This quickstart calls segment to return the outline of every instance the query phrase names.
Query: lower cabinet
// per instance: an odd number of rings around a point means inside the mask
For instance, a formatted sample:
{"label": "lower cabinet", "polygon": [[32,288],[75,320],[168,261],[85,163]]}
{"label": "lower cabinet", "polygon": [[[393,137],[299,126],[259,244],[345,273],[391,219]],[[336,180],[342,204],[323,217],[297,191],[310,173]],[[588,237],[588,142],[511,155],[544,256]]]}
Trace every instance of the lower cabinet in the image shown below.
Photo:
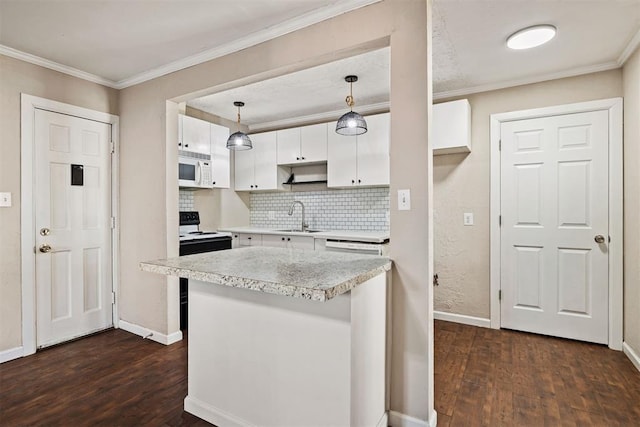
{"label": "lower cabinet", "polygon": [[232,236],[232,248],[236,248],[246,246],[262,246],[262,234],[246,233],[234,233]]}
{"label": "lower cabinet", "polygon": [[283,235],[264,234],[262,237],[262,246],[277,247],[299,249],[314,250],[314,237]]}

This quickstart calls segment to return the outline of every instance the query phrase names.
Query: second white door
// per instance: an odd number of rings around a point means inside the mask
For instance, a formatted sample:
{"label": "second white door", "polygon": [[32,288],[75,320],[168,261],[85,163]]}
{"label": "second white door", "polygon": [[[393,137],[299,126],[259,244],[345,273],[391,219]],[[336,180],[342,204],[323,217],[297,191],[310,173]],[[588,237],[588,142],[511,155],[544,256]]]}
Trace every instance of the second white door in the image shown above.
{"label": "second white door", "polygon": [[501,327],[599,343],[608,343],[608,113],[604,111],[590,112],[508,122],[501,124],[501,292]]}

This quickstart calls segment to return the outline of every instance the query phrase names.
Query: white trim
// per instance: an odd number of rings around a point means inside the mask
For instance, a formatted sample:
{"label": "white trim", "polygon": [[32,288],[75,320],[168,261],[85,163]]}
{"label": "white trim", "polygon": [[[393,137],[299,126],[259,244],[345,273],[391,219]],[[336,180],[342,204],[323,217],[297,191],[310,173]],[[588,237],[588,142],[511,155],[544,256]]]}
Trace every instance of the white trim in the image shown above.
{"label": "white trim", "polygon": [[[22,344],[24,356],[36,353],[36,311],[35,288],[35,255],[34,251],[35,233],[34,198],[33,189],[34,157],[35,153],[34,146],[35,110],[40,109],[106,123],[112,125],[112,138],[117,147],[119,138],[119,117],[117,116],[72,105],[29,95],[22,93],[21,98],[21,247],[21,279],[22,317]],[[112,282],[113,290],[116,294],[116,302],[113,313],[117,313],[117,298],[119,270],[116,256],[112,261]],[[112,199],[115,194],[116,199],[112,201],[112,206],[117,206],[118,188],[112,188]],[[117,241],[118,231],[118,226],[112,232],[112,242]],[[116,177],[115,184],[117,184],[117,168],[114,172],[112,164],[111,175]],[[117,167],[118,150],[113,157]],[[112,322],[117,326],[116,316]]]}
{"label": "white trim", "polygon": [[388,421],[389,419],[389,415],[387,411],[385,411],[385,412],[376,425],[376,427],[388,427],[389,423]]}
{"label": "white trim", "polygon": [[389,411],[389,425],[392,427],[437,427],[437,412],[433,410],[429,421],[427,421],[413,417],[394,411]]}
{"label": "white trim", "polygon": [[119,319],[119,328],[126,331],[147,339],[166,345],[170,345],[180,341],[184,338],[181,330],[167,335],[159,332]]}
{"label": "white trim", "polygon": [[[250,132],[257,132],[266,130],[270,130],[278,128],[285,128],[299,126],[312,123],[319,123],[335,121],[346,111],[343,109],[315,114],[284,119],[256,124],[248,125]],[[390,103],[388,102],[384,102],[362,106],[358,106],[358,113],[365,115],[377,113],[390,112]]]}
{"label": "white trim", "polygon": [[471,316],[459,314],[437,311],[434,310],[434,319],[437,320],[447,321],[457,323],[479,327],[490,328],[491,324],[490,319],[482,318]]}
{"label": "white trim", "polygon": [[622,264],[623,246],[623,162],[622,151],[623,145],[622,126],[623,98],[612,98],[600,100],[496,114],[491,114],[491,204],[490,209],[491,227],[490,236],[491,260],[490,264],[491,328],[500,328],[500,306],[498,302],[498,293],[500,289],[500,229],[498,223],[498,217],[500,213],[500,153],[498,148],[501,123],[510,121],[602,110],[609,110],[609,235],[611,239],[609,246],[609,331],[608,344],[611,349],[618,350],[622,349],[623,315],[623,268]]}
{"label": "white trim", "polygon": [[3,45],[0,45],[0,54],[56,71],[85,80],[113,88],[117,88],[117,83],[111,80],[65,65],[34,55]]}
{"label": "white trim", "polygon": [[620,68],[620,64],[614,60],[609,62],[583,67],[575,68],[558,72],[546,74],[541,74],[525,78],[510,80],[482,85],[434,93],[433,99],[437,100],[468,95],[477,93],[490,91],[524,85],[565,78],[615,69]]}
{"label": "white trim", "polygon": [[623,66],[627,60],[633,53],[640,44],[640,28],[629,42],[625,48],[622,52],[617,61],[619,66]]}
{"label": "white trim", "polygon": [[638,371],[640,371],[640,356],[625,342],[623,342],[622,347],[622,349],[624,353],[631,361]]}
{"label": "white trim", "polygon": [[20,358],[24,356],[24,350],[22,346],[18,347],[17,347],[2,351],[0,351],[0,364],[3,363],[16,359]]}
{"label": "white trim", "polygon": [[184,410],[198,417],[215,425],[222,425],[230,427],[250,427],[254,426],[252,423],[221,410],[193,397],[187,395],[184,400]]}

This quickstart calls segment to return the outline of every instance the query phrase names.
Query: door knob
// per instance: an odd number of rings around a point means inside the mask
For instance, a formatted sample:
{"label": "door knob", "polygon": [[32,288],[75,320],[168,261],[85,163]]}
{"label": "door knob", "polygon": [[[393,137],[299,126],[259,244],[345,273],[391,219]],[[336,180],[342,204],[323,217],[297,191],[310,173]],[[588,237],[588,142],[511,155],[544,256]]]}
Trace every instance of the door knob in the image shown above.
{"label": "door knob", "polygon": [[51,251],[52,249],[50,245],[46,244],[41,244],[39,248],[39,251],[43,253],[47,253]]}
{"label": "door knob", "polygon": [[594,239],[596,243],[598,243],[600,244],[605,242],[605,237],[602,235],[596,235]]}
{"label": "door knob", "polygon": [[48,236],[50,233],[50,229],[46,228],[41,228],[40,231],[40,235],[44,236]]}

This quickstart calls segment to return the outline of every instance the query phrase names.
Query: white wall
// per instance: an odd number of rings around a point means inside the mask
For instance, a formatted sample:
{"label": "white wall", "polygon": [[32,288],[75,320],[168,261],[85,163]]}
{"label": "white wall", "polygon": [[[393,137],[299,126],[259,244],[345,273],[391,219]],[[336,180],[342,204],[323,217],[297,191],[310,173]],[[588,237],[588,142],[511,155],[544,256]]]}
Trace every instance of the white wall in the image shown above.
{"label": "white wall", "polygon": [[[440,286],[436,287],[434,293],[434,309],[440,311],[490,319],[490,256],[489,212],[490,200],[490,114],[550,106],[622,96],[622,70],[609,71],[475,94],[467,97],[471,103],[472,121],[472,144],[471,153],[434,156],[434,184],[435,270],[439,275]],[[463,226],[463,212],[474,212],[475,226]],[[636,193],[640,184],[636,181],[626,182],[627,188],[635,188]]]}

